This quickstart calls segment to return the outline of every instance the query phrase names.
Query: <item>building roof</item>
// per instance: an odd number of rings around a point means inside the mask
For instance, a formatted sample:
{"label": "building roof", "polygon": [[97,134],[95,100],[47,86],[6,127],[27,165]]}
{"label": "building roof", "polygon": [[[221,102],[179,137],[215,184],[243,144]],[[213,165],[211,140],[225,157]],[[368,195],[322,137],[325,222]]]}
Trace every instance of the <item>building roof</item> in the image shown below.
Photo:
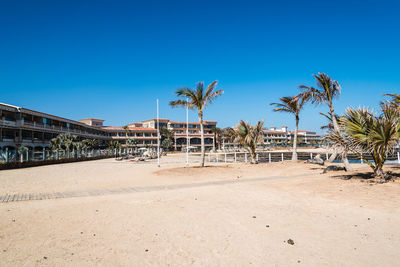
{"label": "building roof", "polygon": [[93,118],[87,118],[85,119],[80,119],[79,121],[89,120],[102,121],[102,122],[105,120]]}
{"label": "building roof", "polygon": [[0,105],[2,105],[9,108],[15,108],[19,112],[25,113],[37,116],[41,116],[46,117],[50,119],[54,119],[59,120],[66,122],[72,123],[78,125],[98,130],[99,128],[95,126],[88,125],[82,122],[57,116],[42,112],[29,109],[22,107],[15,106],[3,103],[0,103]]}
{"label": "building roof", "polygon": [[[311,133],[315,134],[317,132],[312,131],[302,130],[298,130],[298,133]],[[290,131],[290,133],[294,133],[296,131]]]}
{"label": "building roof", "polygon": [[[154,119],[150,119],[142,121],[141,123],[146,122],[152,121],[156,121],[157,119],[158,118],[152,118]],[[169,121],[169,119],[161,118],[158,119],[160,121]]]}
{"label": "building roof", "polygon": [[279,134],[288,133],[284,131],[269,130],[263,130],[264,133],[281,133]]}

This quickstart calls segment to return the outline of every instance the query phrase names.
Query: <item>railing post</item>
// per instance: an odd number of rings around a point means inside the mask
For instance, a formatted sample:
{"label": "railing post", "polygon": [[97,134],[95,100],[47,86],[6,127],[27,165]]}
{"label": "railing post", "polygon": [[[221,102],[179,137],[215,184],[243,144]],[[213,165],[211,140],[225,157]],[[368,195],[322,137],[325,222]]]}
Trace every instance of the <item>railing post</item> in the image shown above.
{"label": "railing post", "polygon": [[6,152],[5,159],[7,160],[5,160],[7,164],[9,162],[8,155],[8,147],[6,147],[6,151],[5,154]]}
{"label": "railing post", "polygon": [[281,155],[282,163],[284,160],[284,156],[282,152]]}
{"label": "railing post", "polygon": [[398,163],[400,164],[400,152],[397,152]]}
{"label": "railing post", "polygon": [[235,150],[234,155],[234,161],[236,164],[237,160],[237,155]]}
{"label": "railing post", "polygon": [[211,161],[211,152],[208,153],[208,159],[210,163]]}
{"label": "railing post", "polygon": [[56,154],[56,160],[59,160],[59,150],[57,147]]}
{"label": "railing post", "polygon": [[46,157],[45,154],[45,148],[43,147],[42,154],[42,158],[44,162]]}
{"label": "railing post", "polygon": [[218,153],[216,153],[216,160],[217,164],[219,160],[218,156]]}
{"label": "railing post", "polygon": [[259,154],[256,154],[256,160],[258,163],[259,159]]}
{"label": "railing post", "polygon": [[226,164],[227,161],[227,154],[225,152],[225,159],[224,160]]}
{"label": "railing post", "polygon": [[313,155],[314,154],[310,153],[310,159],[313,159]]}
{"label": "railing post", "polygon": [[326,153],[326,160],[328,160],[328,153]]}
{"label": "railing post", "polygon": [[249,162],[248,161],[247,157],[247,153],[245,153],[245,163]]}
{"label": "railing post", "polygon": [[271,153],[269,153],[269,163],[271,163]]}

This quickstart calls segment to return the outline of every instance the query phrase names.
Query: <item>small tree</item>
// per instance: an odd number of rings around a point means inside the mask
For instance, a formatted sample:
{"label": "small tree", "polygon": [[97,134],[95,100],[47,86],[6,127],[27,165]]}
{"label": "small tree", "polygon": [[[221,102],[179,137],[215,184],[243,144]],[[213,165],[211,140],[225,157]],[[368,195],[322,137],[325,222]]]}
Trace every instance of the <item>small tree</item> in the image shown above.
{"label": "small tree", "polygon": [[217,127],[213,127],[212,129],[211,127],[211,131],[214,135],[214,140],[213,138],[214,146],[216,149],[220,149],[221,148],[222,138],[223,131],[222,129]]}
{"label": "small tree", "polygon": [[250,153],[251,159],[251,163],[254,164],[258,163],[256,157],[256,153],[257,145],[263,143],[263,127],[264,121],[258,121],[258,123],[254,126],[252,126],[248,123],[241,120],[239,124],[235,129],[236,135],[236,141],[237,141]]}
{"label": "small tree", "polygon": [[164,139],[161,143],[161,148],[162,146],[163,150],[167,151],[168,150],[172,147],[173,144],[171,140],[169,139]]}
{"label": "small tree", "polygon": [[[381,114],[375,115],[371,110],[363,108],[356,109],[348,108],[345,115],[340,121],[340,133],[333,131],[330,132],[329,139],[339,146],[345,147],[351,151],[370,166],[377,178],[384,181],[387,178],[383,171],[383,166],[389,154],[392,152],[395,145],[400,139],[400,111],[385,103],[381,103]],[[373,162],[369,162],[362,154],[369,153],[373,156]]]}

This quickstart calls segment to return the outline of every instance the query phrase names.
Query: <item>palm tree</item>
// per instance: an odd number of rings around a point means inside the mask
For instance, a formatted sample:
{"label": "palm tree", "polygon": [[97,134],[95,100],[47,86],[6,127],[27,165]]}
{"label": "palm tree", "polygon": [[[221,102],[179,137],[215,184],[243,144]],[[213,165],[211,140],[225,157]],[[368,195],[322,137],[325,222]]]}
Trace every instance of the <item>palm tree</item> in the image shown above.
{"label": "palm tree", "polygon": [[[388,103],[381,103],[382,113],[377,117],[371,110],[363,108],[356,109],[350,108],[346,109],[346,113],[340,122],[340,126],[342,133],[332,132],[329,138],[337,144],[347,147],[362,160],[366,162],[372,169],[376,177],[381,180],[386,180],[386,176],[383,171],[383,166],[388,156],[393,150],[395,145],[400,139],[400,111]],[[363,153],[371,153],[374,162],[370,162],[363,157]]]}
{"label": "palm tree", "polygon": [[84,143],[86,148],[90,149],[94,149],[99,147],[99,140],[95,139],[84,139],[82,142]]}
{"label": "palm tree", "polygon": [[50,145],[52,150],[62,149],[60,148],[62,148],[61,143],[61,139],[57,137],[53,138],[52,138],[50,142],[51,142]]}
{"label": "palm tree", "polygon": [[390,98],[390,100],[388,101],[385,102],[388,103],[393,107],[400,110],[400,95],[398,94],[384,94],[384,96],[389,96]]}
{"label": "palm tree", "polygon": [[[319,88],[310,87],[303,85],[299,86],[302,91],[301,97],[308,101],[309,100],[314,104],[318,105],[323,104],[328,105],[334,133],[340,134],[339,126],[337,121],[333,104],[333,100],[339,96],[341,91],[341,88],[338,82],[332,79],[329,75],[322,73],[318,73],[318,75],[312,75],[316,78],[317,86]],[[343,162],[347,171],[352,170],[347,158],[347,152],[344,148],[342,155]],[[333,162],[337,155],[336,149],[330,158],[329,158],[328,162]]]}
{"label": "palm tree", "polygon": [[280,98],[280,102],[278,103],[272,103],[270,104],[276,107],[273,111],[278,112],[283,112],[290,113],[294,115],[296,120],[296,124],[293,142],[293,144],[292,161],[296,162],[297,160],[297,139],[298,131],[299,119],[300,119],[299,115],[305,103],[306,102],[304,98],[299,95],[295,96],[289,97],[284,97]]}
{"label": "palm tree", "polygon": [[250,154],[251,158],[251,162],[252,164],[256,164],[257,163],[256,156],[256,150],[257,146],[259,143],[263,143],[263,127],[264,121],[258,121],[258,123],[254,126],[252,126],[248,123],[241,120],[238,125],[235,129],[236,135],[236,141],[240,143]]}
{"label": "palm tree", "polygon": [[128,125],[126,125],[122,127],[124,129],[126,136],[127,138],[130,132],[131,134],[131,131]]}
{"label": "palm tree", "polygon": [[160,130],[161,141],[165,140],[163,139],[168,139],[172,141],[174,137],[174,131],[171,130],[166,127],[161,127]]}
{"label": "palm tree", "polygon": [[215,127],[211,128],[211,131],[214,135],[214,145],[215,149],[220,149],[221,147],[222,138],[221,136],[223,132],[224,131],[220,128],[218,127]]}
{"label": "palm tree", "polygon": [[204,92],[204,82],[198,82],[195,90],[186,87],[176,90],[175,94],[179,97],[185,98],[185,100],[175,100],[170,102],[171,107],[176,107],[180,106],[183,107],[187,107],[190,109],[196,109],[198,113],[198,118],[200,123],[201,139],[201,162],[200,166],[204,168],[205,156],[204,131],[203,120],[204,111],[207,105],[212,104],[215,99],[219,96],[223,94],[223,90],[215,90],[217,84],[217,80],[208,85]]}
{"label": "palm tree", "polygon": [[79,141],[77,142],[73,142],[72,147],[73,145],[73,150],[76,154],[76,156],[77,156],[82,153],[82,149],[83,151],[86,147],[86,143],[83,141]]}

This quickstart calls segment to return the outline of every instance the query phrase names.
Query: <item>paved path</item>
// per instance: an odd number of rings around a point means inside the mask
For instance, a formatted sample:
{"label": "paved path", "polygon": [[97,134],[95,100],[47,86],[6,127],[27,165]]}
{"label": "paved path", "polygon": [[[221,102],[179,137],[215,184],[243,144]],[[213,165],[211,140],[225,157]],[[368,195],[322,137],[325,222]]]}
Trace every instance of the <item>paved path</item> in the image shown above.
{"label": "paved path", "polygon": [[278,179],[297,178],[303,176],[309,176],[313,174],[298,174],[300,175],[286,176],[272,176],[259,178],[239,179],[229,180],[213,181],[198,183],[176,184],[155,186],[135,187],[129,187],[109,189],[94,190],[84,191],[73,191],[50,193],[12,194],[8,194],[0,196],[0,203],[14,202],[18,201],[39,200],[66,198],[108,195],[141,192],[148,192],[170,190],[180,189],[187,188],[194,188],[199,187],[221,185],[252,182],[271,180],[274,179]]}

